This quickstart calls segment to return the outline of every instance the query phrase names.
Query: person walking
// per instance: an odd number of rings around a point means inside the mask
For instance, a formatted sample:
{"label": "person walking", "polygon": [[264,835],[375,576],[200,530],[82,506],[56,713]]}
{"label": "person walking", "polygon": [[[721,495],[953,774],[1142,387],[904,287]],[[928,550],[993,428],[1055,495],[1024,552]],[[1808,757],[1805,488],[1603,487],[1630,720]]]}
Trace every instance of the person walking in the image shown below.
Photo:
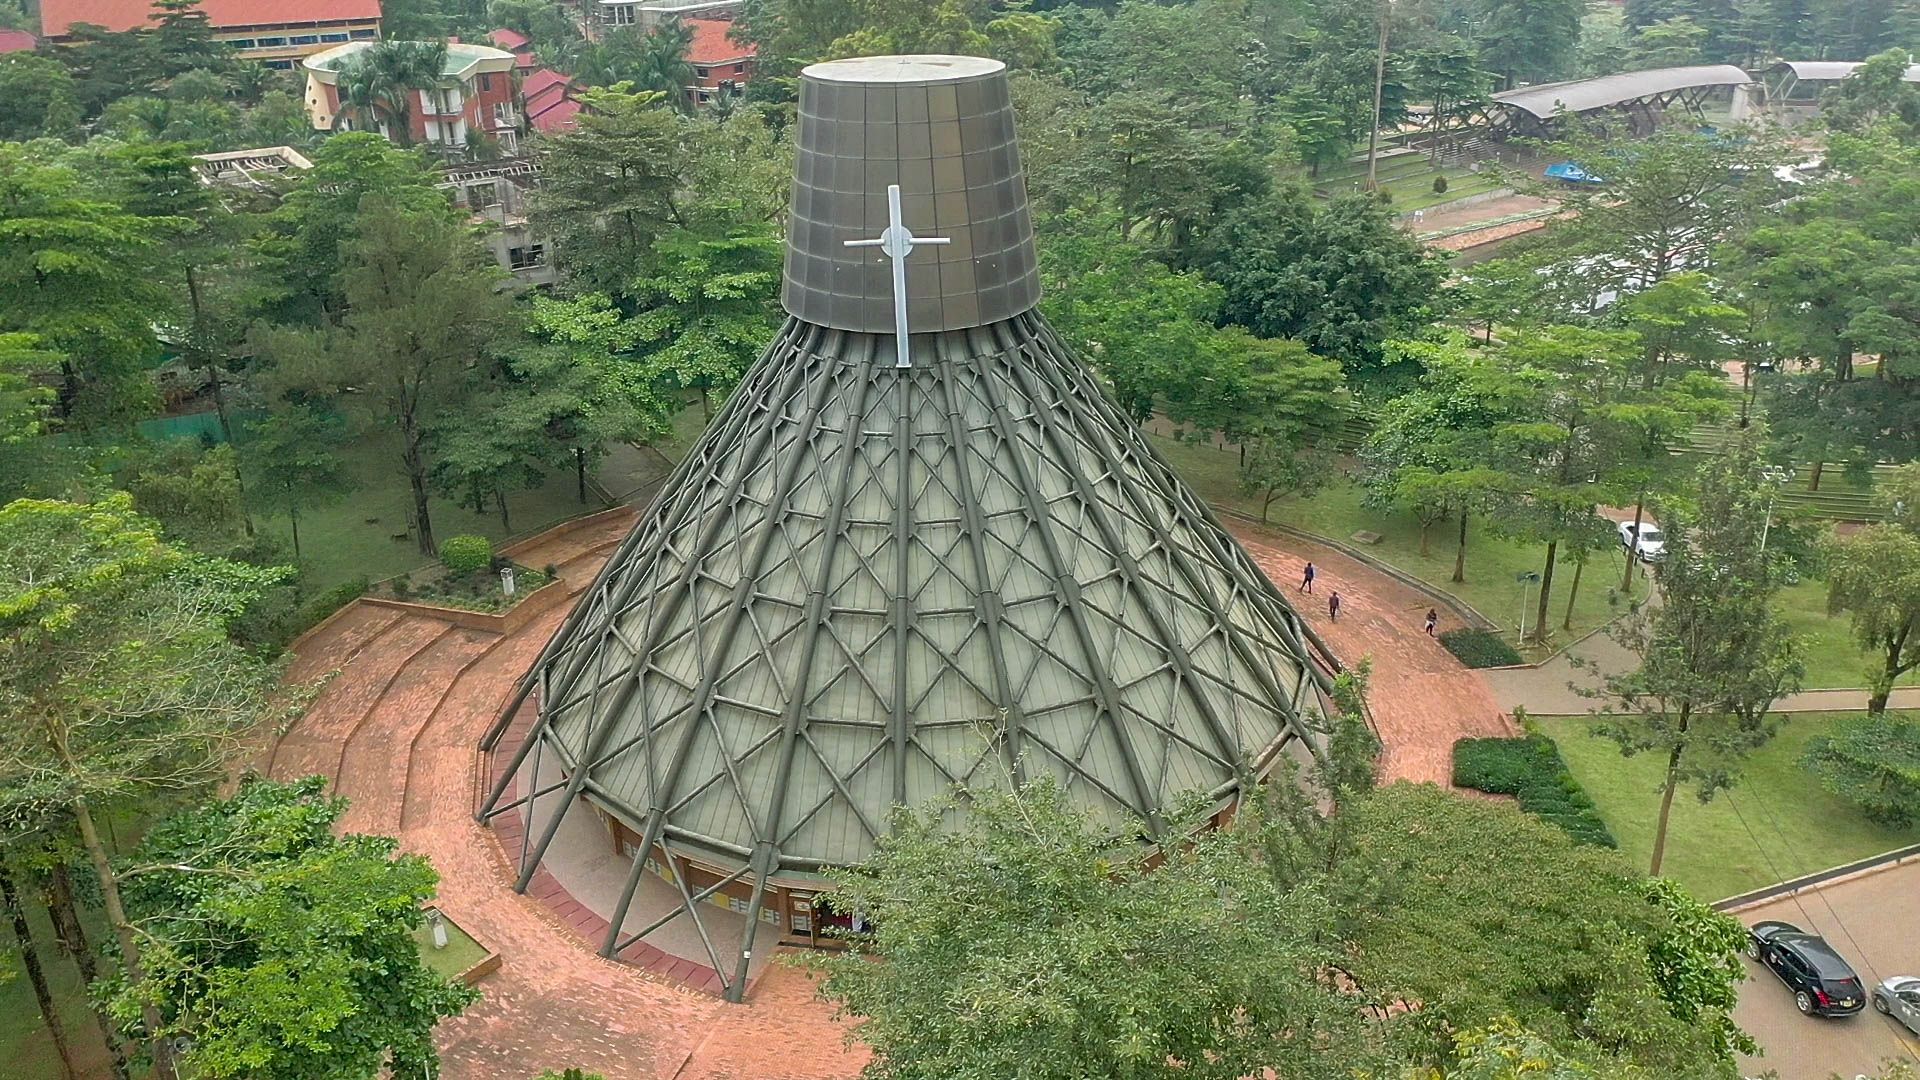
{"label": "person walking", "polygon": [[1312,587],[1316,572],[1313,563],[1309,561],[1305,565],[1302,582],[1297,591],[1312,594]]}
{"label": "person walking", "polygon": [[1432,637],[1436,635],[1437,620],[1437,609],[1430,608],[1425,618],[1424,629],[1427,636]]}
{"label": "person walking", "polygon": [[1337,618],[1341,604],[1341,598],[1338,591],[1334,589],[1329,596],[1328,601],[1328,608],[1330,621],[1337,621]]}

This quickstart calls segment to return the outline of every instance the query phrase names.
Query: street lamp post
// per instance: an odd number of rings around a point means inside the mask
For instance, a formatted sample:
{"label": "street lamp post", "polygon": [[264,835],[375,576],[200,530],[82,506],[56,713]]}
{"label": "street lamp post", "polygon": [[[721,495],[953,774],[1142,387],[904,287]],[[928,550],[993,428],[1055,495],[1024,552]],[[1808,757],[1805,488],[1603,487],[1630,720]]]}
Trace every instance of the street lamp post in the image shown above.
{"label": "street lamp post", "polygon": [[1520,612],[1518,621],[1519,625],[1518,641],[1524,641],[1526,634],[1526,613],[1529,606],[1529,600],[1532,587],[1542,579],[1538,572],[1524,571],[1515,575],[1515,580],[1522,584]]}

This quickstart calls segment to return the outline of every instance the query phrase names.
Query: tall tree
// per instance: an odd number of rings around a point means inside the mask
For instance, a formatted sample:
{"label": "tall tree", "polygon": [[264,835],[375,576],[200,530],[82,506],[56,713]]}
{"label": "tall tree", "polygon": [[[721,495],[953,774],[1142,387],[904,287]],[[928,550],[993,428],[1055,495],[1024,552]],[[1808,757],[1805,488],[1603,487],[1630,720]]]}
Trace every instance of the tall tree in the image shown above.
{"label": "tall tree", "polygon": [[1562,77],[1570,63],[1579,34],[1584,4],[1577,0],[1472,0],[1468,34],[1478,47],[1483,64],[1500,77],[1503,90],[1522,82],[1543,82]]}
{"label": "tall tree", "polygon": [[53,58],[32,52],[17,51],[0,55],[0,100],[7,104],[0,111],[0,141],[25,141],[44,136],[58,138],[65,137],[81,120],[81,110],[74,81],[64,66]]}
{"label": "tall tree", "polygon": [[1803,672],[1799,644],[1772,603],[1784,577],[1785,555],[1765,548],[1776,491],[1760,454],[1760,433],[1750,430],[1701,468],[1696,509],[1691,515],[1674,506],[1662,507],[1667,550],[1657,572],[1661,601],[1613,630],[1615,638],[1639,657],[1637,669],[1605,679],[1606,705],[1599,712],[1594,732],[1613,738],[1627,756],[1646,751],[1663,756],[1660,802],[1649,873],[1660,873],[1672,801],[1681,784],[1690,784],[1703,803],[1736,781],[1745,757],[1775,734],[1769,711],[1780,697],[1798,688]]}
{"label": "tall tree", "polygon": [[1430,159],[1438,164],[1441,152],[1447,149],[1454,129],[1468,126],[1472,115],[1486,99],[1492,78],[1480,68],[1477,53],[1466,39],[1450,34],[1440,34],[1416,46],[1408,55],[1407,90],[1412,97],[1429,104]]}
{"label": "tall tree", "polygon": [[465,402],[474,388],[473,371],[505,324],[512,300],[495,288],[502,274],[465,226],[445,207],[415,211],[387,196],[367,195],[342,247],[341,289],[348,310],[339,325],[320,332],[284,331],[263,335],[262,347],[276,363],[275,381],[285,390],[329,396],[393,439],[391,446],[412,493],[411,519],[420,551],[435,552],[429,500],[433,462],[430,434],[439,419]]}
{"label": "tall tree", "polygon": [[1075,213],[1059,219],[1041,240],[1042,308],[1057,333],[1084,355],[1129,415],[1140,423],[1150,418],[1161,401],[1178,411],[1193,404],[1216,353],[1209,351],[1222,291],[1197,273],[1173,271],[1137,246],[1121,240],[1105,223]]}
{"label": "tall tree", "polygon": [[1334,443],[1346,411],[1344,383],[1338,363],[1312,354],[1303,343],[1286,339],[1259,339],[1235,327],[1218,332],[1207,348],[1219,358],[1209,365],[1208,383],[1196,411],[1201,420],[1244,448],[1238,477],[1242,492],[1261,497],[1261,519],[1266,522],[1273,498],[1284,494],[1312,494],[1333,478]]}
{"label": "tall tree", "polygon": [[301,513],[335,501],[351,490],[351,479],[336,449],[345,443],[345,423],[337,414],[311,405],[289,402],[248,426],[242,466],[252,475],[251,499],[263,509],[284,512],[288,518],[294,559],[302,558],[299,526]]}
{"label": "tall tree", "polygon": [[1056,784],[1041,782],[1014,793],[978,790],[967,795],[968,828],[956,835],[942,828],[938,812],[905,812],[865,872],[839,875],[833,903],[871,919],[875,934],[841,956],[826,959],[823,992],[858,1019],[858,1036],[875,1050],[868,1076],[904,1080],[1017,1074],[1039,1080],[1091,1076],[1228,1080],[1271,1070],[1293,1079],[1330,1080],[1376,1069],[1391,1074],[1358,1011],[1315,974],[1338,963],[1327,900],[1311,887],[1283,888],[1250,866],[1217,833],[1165,851],[1165,865],[1149,868],[1143,850],[1117,848],[1112,831],[1076,814]]}
{"label": "tall tree", "polygon": [[1402,508],[1414,514],[1421,527],[1421,555],[1427,554],[1430,527],[1450,517],[1458,522],[1453,582],[1465,581],[1469,519],[1486,500],[1503,490],[1506,477],[1489,465],[1493,427],[1512,418],[1527,388],[1507,378],[1486,351],[1474,348],[1462,335],[1453,334],[1436,341],[1399,341],[1387,343],[1387,352],[1399,362],[1417,364],[1423,370],[1420,386],[1381,405],[1371,432],[1359,449],[1366,503],[1377,509]]}
{"label": "tall tree", "polygon": [[1648,460],[1661,457],[1699,419],[1716,411],[1724,380],[1698,375],[1672,380],[1651,391],[1639,389],[1635,378],[1640,349],[1636,334],[1556,325],[1539,331],[1516,331],[1495,355],[1515,390],[1512,417],[1494,427],[1480,462],[1507,474],[1503,498],[1489,502],[1494,527],[1507,536],[1546,545],[1534,635],[1544,643],[1555,570],[1563,545],[1576,555],[1576,574],[1567,604],[1571,612],[1584,564],[1580,557],[1609,543],[1609,528],[1596,512],[1602,499],[1621,503],[1635,496]]}
{"label": "tall tree", "polygon": [[20,962],[27,976],[40,1014],[54,1048],[63,1080],[75,1080],[80,1074],[63,1020],[53,997],[36,938],[28,918],[13,868],[0,852],[0,909],[4,909],[12,929]]}
{"label": "tall tree", "polygon": [[543,183],[533,206],[535,227],[553,238],[560,261],[577,289],[624,298],[631,283],[645,274],[653,244],[662,233],[691,224],[682,210],[681,168],[685,151],[684,129],[659,93],[628,94],[614,89],[585,92],[577,128],[547,139]]}
{"label": "tall tree", "polygon": [[1196,266],[1226,290],[1221,317],[1264,337],[1293,337],[1307,343],[1316,353],[1337,359],[1355,382],[1378,375],[1383,364],[1382,344],[1390,337],[1408,336],[1430,320],[1444,272],[1443,257],[1428,252],[1371,196],[1338,197],[1321,209],[1304,192],[1288,191],[1260,204],[1228,215],[1203,241]]}
{"label": "tall tree", "polygon": [[578,77],[588,86],[615,88],[628,92],[657,94],[664,103],[681,112],[691,112],[694,102],[688,88],[695,83],[694,67],[686,58],[692,35],[691,26],[676,19],[646,32],[630,27],[617,28],[586,47],[577,64]]}
{"label": "tall tree", "polygon": [[1673,127],[1633,140],[1577,133],[1553,146],[1552,152],[1576,162],[1605,183],[1547,190],[1542,184],[1526,185],[1563,203],[1572,213],[1555,219],[1540,235],[1538,251],[1559,274],[1576,277],[1585,294],[1579,310],[1561,312],[1562,317],[1582,316],[1603,303],[1607,294],[1624,296],[1649,287],[1677,272],[1705,264],[1709,249],[1750,223],[1771,200],[1768,185],[1743,183],[1744,176],[1763,175],[1781,159],[1776,142],[1767,137],[1734,138]]}
{"label": "tall tree", "polygon": [[398,853],[393,838],[333,832],[347,801],[325,796],[325,777],[313,776],[288,785],[247,779],[232,798],[184,811],[158,824],[143,840],[126,871],[128,901],[152,947],[143,977],[129,980],[119,999],[129,1013],[145,1001],[159,1002],[163,1018],[160,1034],[192,1040],[181,1064],[209,1080],[284,1080],[435,1075],[438,1059],[431,1034],[439,1020],[459,1013],[480,996],[428,968],[414,937],[438,877],[422,855]]}
{"label": "tall tree", "polygon": [[401,151],[373,132],[339,133],[327,139],[312,155],[313,167],[288,182],[281,202],[266,218],[262,232],[249,240],[249,251],[260,271],[254,278],[261,294],[252,301],[269,318],[277,322],[308,323],[337,318],[347,303],[342,291],[344,247],[351,240],[364,197],[375,193],[413,212],[447,207],[446,196],[434,187],[437,178],[418,155]]}
{"label": "tall tree", "polygon": [[1880,483],[1879,498],[1889,513],[1887,522],[1864,526],[1846,535],[1833,535],[1826,543],[1830,613],[1847,613],[1857,642],[1874,658],[1866,673],[1870,688],[1868,710],[1875,715],[1884,712],[1894,683],[1920,664],[1920,465],[1905,465]]}
{"label": "tall tree", "polygon": [[[95,873],[117,944],[122,977],[136,985],[145,978],[143,943],[122,899],[121,880],[96,815],[137,809],[149,812],[175,798],[203,793],[220,780],[241,738],[283,714],[277,672],[228,639],[225,625],[283,573],[190,555],[162,543],[155,524],[136,515],[124,495],[90,505],[21,499],[0,509],[0,725],[13,735],[0,749],[0,817],[11,836],[40,829],[56,818],[72,817]],[[150,1000],[134,1009],[161,1065],[169,1056],[159,1011]]]}
{"label": "tall tree", "polygon": [[636,340],[650,352],[648,363],[680,387],[696,390],[709,416],[712,402],[724,399],[753,363],[779,323],[778,295],[784,247],[771,225],[742,225],[717,235],[679,230],[663,235],[654,245],[653,272],[633,282],[632,293],[643,308],[635,318]]}
{"label": "tall tree", "polygon": [[1709,34],[1708,28],[1685,16],[1662,19],[1636,29],[1630,39],[1626,60],[1634,70],[1686,66],[1702,63],[1705,58],[1703,48]]}
{"label": "tall tree", "polygon": [[97,428],[130,424],[151,403],[154,393],[146,374],[159,355],[150,314],[164,305],[164,296],[142,271],[154,246],[155,223],[87,194],[88,186],[73,169],[38,163],[23,144],[0,144],[0,333],[34,334],[38,350],[59,355],[60,407],[71,428],[83,433]]}

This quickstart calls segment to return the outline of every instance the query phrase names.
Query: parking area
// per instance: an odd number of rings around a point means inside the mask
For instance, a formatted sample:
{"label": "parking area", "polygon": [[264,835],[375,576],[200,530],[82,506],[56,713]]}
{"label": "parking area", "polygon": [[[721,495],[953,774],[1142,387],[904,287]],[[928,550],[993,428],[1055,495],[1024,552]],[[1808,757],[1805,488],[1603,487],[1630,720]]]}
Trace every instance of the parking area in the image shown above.
{"label": "parking area", "polygon": [[[1776,899],[1733,913],[1747,926],[1768,919],[1785,921],[1822,936],[1851,963],[1869,989],[1891,975],[1920,975],[1920,859],[1892,868]],[[1742,1060],[1743,1074],[1758,1077],[1771,1068],[1783,1080],[1827,1080],[1832,1076],[1875,1075],[1888,1058],[1903,1058],[1920,1065],[1920,1039],[1869,1007],[1854,1016],[1831,1020],[1800,1016],[1788,991],[1770,970],[1746,960],[1750,980],[1743,987],[1735,1019],[1766,1051],[1762,1057]]]}

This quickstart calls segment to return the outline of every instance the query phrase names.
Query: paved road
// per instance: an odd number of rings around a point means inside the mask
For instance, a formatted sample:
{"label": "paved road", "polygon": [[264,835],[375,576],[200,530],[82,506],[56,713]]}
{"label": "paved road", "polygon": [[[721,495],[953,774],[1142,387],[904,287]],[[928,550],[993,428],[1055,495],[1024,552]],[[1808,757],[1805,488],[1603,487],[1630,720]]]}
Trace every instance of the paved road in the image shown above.
{"label": "paved road", "polygon": [[[1848,1018],[1829,1020],[1800,1016],[1783,984],[1768,970],[1746,960],[1751,980],[1743,986],[1735,1018],[1764,1048],[1763,1057],[1742,1061],[1744,1075],[1756,1076],[1771,1068],[1783,1080],[1827,1080],[1831,1076],[1876,1075],[1886,1059],[1903,1057],[1920,1066],[1920,1041],[1898,1024],[1868,1009]],[[1869,986],[1893,974],[1920,974],[1920,935],[1914,934],[1916,898],[1920,898],[1920,861],[1893,869],[1797,894],[1737,914],[1745,924],[1776,918],[1822,934],[1850,961]]]}
{"label": "paved road", "polygon": [[[1576,688],[1596,689],[1603,681],[1597,671],[1575,666],[1574,657],[1605,671],[1629,671],[1638,659],[1603,632],[1587,639],[1538,668],[1489,670],[1482,673],[1493,696],[1507,710],[1519,706],[1536,715],[1577,715],[1587,713],[1600,704],[1598,699],[1582,695]],[[1865,690],[1824,689],[1803,691],[1784,698],[1774,706],[1779,712],[1865,711],[1868,696]],[[1920,709],[1920,686],[1896,687],[1889,705],[1901,709]]]}

